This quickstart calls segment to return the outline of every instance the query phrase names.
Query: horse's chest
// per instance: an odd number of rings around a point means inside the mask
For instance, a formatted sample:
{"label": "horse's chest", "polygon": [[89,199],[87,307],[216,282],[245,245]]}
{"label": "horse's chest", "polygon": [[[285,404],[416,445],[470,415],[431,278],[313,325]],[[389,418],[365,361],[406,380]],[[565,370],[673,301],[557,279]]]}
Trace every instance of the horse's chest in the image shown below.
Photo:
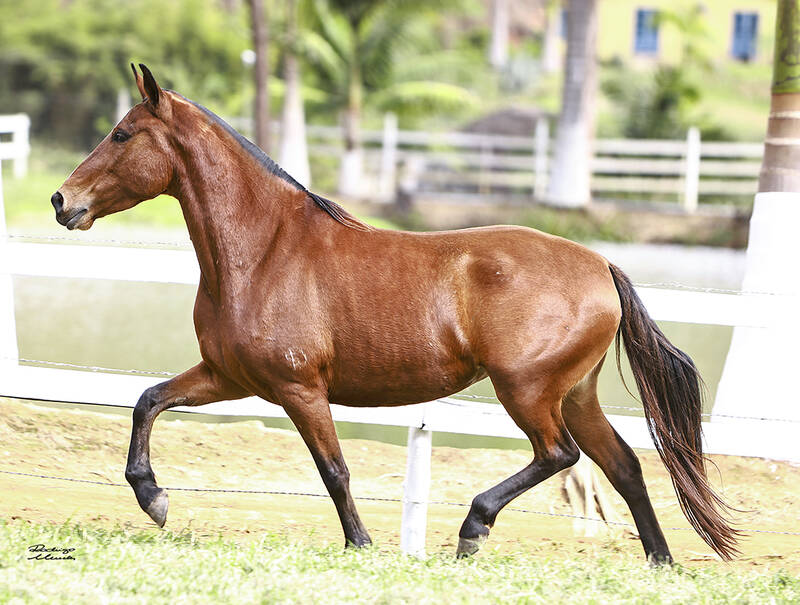
{"label": "horse's chest", "polygon": [[295,380],[319,367],[320,359],[324,357],[324,343],[320,337],[320,330],[314,328],[309,318],[302,319],[287,317],[285,313],[279,312],[246,313],[217,313],[197,326],[198,342],[204,359],[213,363],[230,377],[238,380],[244,377],[267,381],[284,379]]}

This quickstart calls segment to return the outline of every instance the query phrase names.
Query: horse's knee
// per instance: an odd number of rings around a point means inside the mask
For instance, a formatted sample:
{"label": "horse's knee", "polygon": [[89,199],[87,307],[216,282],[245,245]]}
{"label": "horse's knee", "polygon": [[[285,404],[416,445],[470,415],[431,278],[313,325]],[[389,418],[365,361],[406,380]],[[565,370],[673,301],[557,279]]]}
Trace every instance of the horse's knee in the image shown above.
{"label": "horse's knee", "polygon": [[133,414],[134,423],[138,423],[143,421],[149,416],[153,409],[160,401],[160,390],[161,384],[147,388],[142,394],[134,407]]}

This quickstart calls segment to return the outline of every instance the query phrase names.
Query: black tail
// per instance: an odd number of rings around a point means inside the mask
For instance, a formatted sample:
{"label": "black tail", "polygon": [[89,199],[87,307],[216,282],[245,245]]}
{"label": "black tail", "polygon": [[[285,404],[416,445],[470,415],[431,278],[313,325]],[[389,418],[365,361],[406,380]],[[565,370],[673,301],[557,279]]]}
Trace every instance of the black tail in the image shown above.
{"label": "black tail", "polygon": [[739,532],[730,526],[723,514],[731,510],[712,489],[708,483],[702,451],[702,435],[701,430],[703,382],[690,357],[672,345],[649,316],[628,277],[617,267],[609,265],[620,298],[622,313],[621,323],[616,339],[616,355],[619,366],[621,337],[641,396],[648,429],[662,460],[670,474],[681,507],[690,523],[707,544],[725,560],[729,560],[739,552],[736,547]]}

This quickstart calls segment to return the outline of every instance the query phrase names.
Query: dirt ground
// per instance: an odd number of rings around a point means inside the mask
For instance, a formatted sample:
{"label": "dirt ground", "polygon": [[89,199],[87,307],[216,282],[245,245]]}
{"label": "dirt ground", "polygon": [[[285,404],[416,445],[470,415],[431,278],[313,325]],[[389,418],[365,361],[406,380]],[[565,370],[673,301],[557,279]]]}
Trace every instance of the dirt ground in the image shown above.
{"label": "dirt ground", "polygon": [[[293,432],[266,428],[256,420],[213,425],[190,418],[189,414],[166,413],[157,420],[152,439],[152,461],[160,486],[326,493],[302,440]],[[42,405],[0,398],[0,470],[125,484],[124,469],[130,433],[130,409],[114,413],[60,408],[55,404]],[[221,535],[246,542],[264,532],[279,532],[320,543],[342,543],[342,533],[330,499],[284,495],[187,492],[172,490],[167,527],[174,531],[189,529],[202,536]],[[112,527],[117,525],[155,532],[159,530],[139,508],[130,489],[20,476],[0,472],[0,516],[12,522],[76,523]],[[800,466],[760,459],[713,456],[719,474],[710,466],[711,479],[731,505],[746,511],[737,516],[741,528],[791,532],[800,532]],[[503,553],[525,551],[535,556],[562,557],[608,552],[642,559],[641,543],[628,531],[616,529],[592,538],[575,538],[571,519],[505,510],[501,513],[483,552]],[[431,500],[468,504],[475,495],[529,463],[529,451],[435,447],[433,452]],[[351,473],[354,497],[401,498],[406,459],[406,448],[365,440],[344,440],[343,448]],[[669,478],[655,452],[639,452],[651,498],[676,560],[690,566],[712,564],[718,559],[690,528],[679,509]],[[742,556],[732,566],[800,570],[800,536],[753,532],[741,541]],[[373,540],[385,546],[399,545],[401,503],[358,499],[357,506]],[[428,510],[427,552],[455,551],[458,530],[467,509],[433,503]],[[571,514],[560,477],[554,477],[517,499],[510,507],[555,514]],[[603,479],[607,491],[624,521],[631,521],[626,506]]]}

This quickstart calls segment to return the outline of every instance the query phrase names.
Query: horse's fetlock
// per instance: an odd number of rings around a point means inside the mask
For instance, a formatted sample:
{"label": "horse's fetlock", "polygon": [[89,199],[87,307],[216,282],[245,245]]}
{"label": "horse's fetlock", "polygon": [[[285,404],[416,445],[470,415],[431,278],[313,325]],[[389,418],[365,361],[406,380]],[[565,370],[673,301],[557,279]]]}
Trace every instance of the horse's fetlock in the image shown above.
{"label": "horse's fetlock", "polygon": [[125,478],[131,486],[136,486],[145,483],[150,483],[155,484],[155,478],[152,470],[135,464],[134,465],[127,467],[125,471]]}
{"label": "horse's fetlock", "polygon": [[323,481],[330,492],[340,492],[348,489],[350,477],[350,473],[346,465],[342,464],[329,463],[325,465],[322,471],[322,475]]}
{"label": "horse's fetlock", "polygon": [[491,504],[487,501],[487,497],[483,494],[479,494],[472,501],[469,515],[474,517],[479,520],[482,525],[487,526],[493,525],[496,515]]}

